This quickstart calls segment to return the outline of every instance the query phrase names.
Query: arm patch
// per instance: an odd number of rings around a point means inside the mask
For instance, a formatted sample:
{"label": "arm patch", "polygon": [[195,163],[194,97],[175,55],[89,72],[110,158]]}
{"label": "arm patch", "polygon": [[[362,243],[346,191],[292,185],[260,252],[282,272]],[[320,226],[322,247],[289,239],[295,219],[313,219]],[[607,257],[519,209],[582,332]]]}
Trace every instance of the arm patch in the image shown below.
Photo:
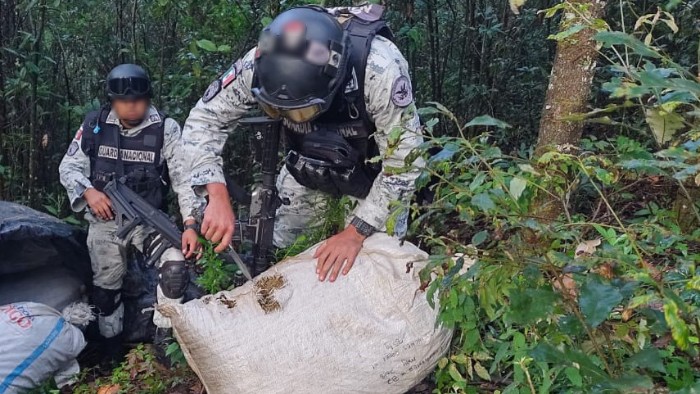
{"label": "arm patch", "polygon": [[215,79],[209,86],[206,90],[201,100],[205,103],[207,103],[213,99],[222,89],[222,83],[220,79]]}
{"label": "arm patch", "polygon": [[412,88],[411,84],[409,80],[406,76],[402,75],[397,78],[393,83],[391,93],[391,99],[394,104],[399,107],[404,108],[413,102]]}

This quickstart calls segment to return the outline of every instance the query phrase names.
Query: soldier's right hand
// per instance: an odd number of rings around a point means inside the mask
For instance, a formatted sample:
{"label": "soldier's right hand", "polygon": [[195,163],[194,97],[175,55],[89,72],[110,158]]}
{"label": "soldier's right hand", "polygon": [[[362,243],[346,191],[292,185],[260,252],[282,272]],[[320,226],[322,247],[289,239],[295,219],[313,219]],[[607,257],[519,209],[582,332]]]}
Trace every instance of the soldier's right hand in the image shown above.
{"label": "soldier's right hand", "polygon": [[205,211],[201,226],[201,234],[208,240],[214,243],[220,243],[213,251],[220,253],[226,250],[232,241],[235,228],[235,218],[229,198],[228,192],[225,185],[221,183],[213,183],[207,185],[207,190],[209,197],[209,201]]}
{"label": "soldier's right hand", "polygon": [[89,188],[84,192],[83,197],[87,203],[92,213],[100,219],[105,220],[112,220],[114,217],[111,202],[109,198],[103,193],[93,188]]}

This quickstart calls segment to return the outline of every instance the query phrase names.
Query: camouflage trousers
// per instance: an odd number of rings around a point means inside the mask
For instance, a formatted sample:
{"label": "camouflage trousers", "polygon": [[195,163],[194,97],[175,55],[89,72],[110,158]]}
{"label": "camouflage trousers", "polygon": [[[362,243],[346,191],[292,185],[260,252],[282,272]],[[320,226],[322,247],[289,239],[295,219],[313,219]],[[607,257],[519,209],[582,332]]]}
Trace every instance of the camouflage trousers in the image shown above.
{"label": "camouflage trousers", "polygon": [[[326,210],[328,195],[319,191],[313,190],[299,184],[287,170],[285,166],[283,166],[277,179],[276,185],[280,198],[289,200],[289,205],[282,205],[276,212],[273,240],[275,246],[281,248],[291,245],[297,237],[320,223]],[[405,215],[397,220],[395,233],[399,236],[404,236],[409,216]],[[346,218],[346,226],[351,221],[352,215]],[[386,231],[383,227],[380,231]],[[355,197],[350,199],[357,200]]]}
{"label": "camouflage trousers", "polygon": [[294,178],[287,170],[285,166],[283,166],[277,179],[276,185],[279,195],[282,200],[288,200],[290,204],[280,206],[276,213],[275,223],[273,235],[273,242],[276,247],[282,248],[290,245],[295,241],[298,236],[302,234],[311,227],[318,225],[325,211],[327,197],[324,193],[310,189],[298,183]]}
{"label": "camouflage trousers", "polygon": [[[133,246],[142,253],[145,238],[150,234],[145,227],[139,226],[132,230],[126,238],[122,239],[117,236],[117,225],[115,221],[101,221],[87,214],[89,225],[87,241],[93,274],[93,284],[95,288],[95,297],[94,303],[99,312],[106,311],[98,315],[98,324],[100,333],[105,337],[109,338],[119,335],[123,328],[124,306],[121,300],[120,292],[127,269],[128,249]],[[158,267],[168,259],[178,258],[184,262],[184,257],[179,248],[172,247],[168,249],[157,263]],[[159,303],[166,302],[171,299],[164,300],[159,287],[157,295]],[[155,315],[153,319],[157,319],[159,314]]]}

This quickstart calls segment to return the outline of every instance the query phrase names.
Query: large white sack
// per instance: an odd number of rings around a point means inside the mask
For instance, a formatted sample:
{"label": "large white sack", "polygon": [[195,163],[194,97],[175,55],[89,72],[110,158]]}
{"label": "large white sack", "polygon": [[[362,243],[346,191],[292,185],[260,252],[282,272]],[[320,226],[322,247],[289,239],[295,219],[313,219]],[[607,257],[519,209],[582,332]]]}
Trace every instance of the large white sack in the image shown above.
{"label": "large white sack", "polygon": [[[175,335],[190,365],[203,382],[209,394],[288,393],[373,393],[404,393],[427,376],[448,348],[453,332],[435,324],[437,312],[427,304],[425,293],[419,290],[418,272],[427,262],[428,255],[407,241],[402,247],[397,239],[379,233],[367,239],[355,265],[347,276],[340,276],[335,283],[319,282],[315,273],[314,248],[276,265],[255,279],[256,284],[269,288],[272,295],[261,300],[268,312],[263,310],[259,301],[262,295],[260,288],[250,283],[231,291],[225,291],[180,305],[167,305],[160,309],[171,318]],[[284,288],[273,289],[280,282],[284,282]]]}
{"label": "large white sack", "polygon": [[[65,309],[66,315],[46,305],[32,302],[6,304],[0,307],[0,394],[21,393],[39,386],[47,379],[56,376],[59,384],[65,383],[71,378],[65,374],[79,372],[77,365],[76,358],[86,344],[82,331],[71,323],[76,318],[76,309],[73,304]],[[89,308],[85,305],[87,315],[81,317],[81,323],[87,323],[91,317]]]}

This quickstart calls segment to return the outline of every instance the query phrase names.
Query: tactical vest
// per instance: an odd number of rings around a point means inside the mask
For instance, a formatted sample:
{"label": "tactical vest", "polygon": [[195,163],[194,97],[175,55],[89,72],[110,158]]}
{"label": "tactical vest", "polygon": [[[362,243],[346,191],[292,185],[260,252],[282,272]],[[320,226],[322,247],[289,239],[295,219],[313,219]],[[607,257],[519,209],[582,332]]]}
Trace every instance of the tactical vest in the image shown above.
{"label": "tactical vest", "polygon": [[105,122],[110,111],[109,105],[101,109],[88,114],[82,126],[83,131],[81,145],[82,149],[90,159],[90,180],[96,189],[102,191],[108,182],[115,177],[120,178],[126,175],[126,185],[156,208],[162,208],[166,183],[163,176],[166,172],[165,163],[161,164],[161,155],[164,137],[164,126],[165,116],[159,112],[160,122],[152,124],[139,132],[137,136],[129,137],[121,135],[119,125]]}
{"label": "tactical vest", "polygon": [[381,170],[381,162],[368,163],[367,160],[379,155],[378,148],[372,136],[376,129],[367,112],[364,96],[364,85],[367,62],[372,41],[378,34],[393,41],[393,34],[383,19],[369,20],[350,13],[344,13],[337,16],[339,21],[350,37],[352,50],[348,66],[349,74],[344,90],[339,91],[329,109],[318,118],[309,123],[296,124],[283,119],[284,134],[288,151],[286,162],[286,167],[297,182],[307,187],[325,192],[335,196],[346,195],[362,198],[367,196],[377,175]]}

